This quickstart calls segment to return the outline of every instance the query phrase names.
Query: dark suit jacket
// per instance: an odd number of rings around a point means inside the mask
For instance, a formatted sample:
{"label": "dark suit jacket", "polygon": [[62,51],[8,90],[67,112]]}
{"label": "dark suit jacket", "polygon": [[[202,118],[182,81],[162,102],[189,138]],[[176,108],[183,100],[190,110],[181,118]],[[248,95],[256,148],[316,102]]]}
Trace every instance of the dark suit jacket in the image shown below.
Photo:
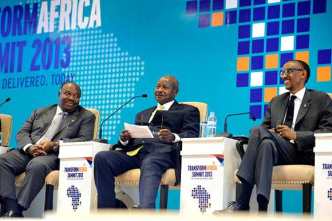
{"label": "dark suit jacket", "polygon": [[[178,134],[180,138],[197,137],[199,134],[199,112],[197,108],[189,105],[184,104],[180,104],[175,101],[168,111],[158,111],[155,115],[151,123],[149,123],[150,116],[156,108],[156,106],[150,108],[138,113],[135,120],[135,124],[140,125],[148,125],[152,131],[158,131],[160,127],[164,128],[168,128],[172,133]],[[123,147],[120,143],[114,147],[120,147],[125,153],[132,150],[142,145],[144,146],[144,150],[151,152],[171,152],[176,148],[177,144],[171,143],[166,143],[161,141],[157,138],[153,138],[149,139],[131,139],[129,143]]]}
{"label": "dark suit jacket", "polygon": [[[59,130],[53,139],[53,141],[63,140],[65,142],[75,142],[93,140],[93,132],[94,128],[95,116],[89,111],[80,106],[79,105],[74,112],[70,113],[65,117],[64,121],[61,125]],[[16,138],[17,142],[17,150],[22,148],[29,143],[34,144],[44,135],[51,123],[56,112],[57,105],[53,105],[48,107],[40,109],[35,110],[17,134]]]}
{"label": "dark suit jacket", "polygon": [[[314,164],[314,159],[313,148],[315,145],[315,140],[314,133],[325,132],[332,132],[332,99],[325,93],[309,89],[306,89],[305,95],[304,95],[301,106],[298,113],[294,130],[296,131],[297,136],[295,143],[298,153],[298,158],[296,163]],[[272,99],[267,110],[263,124],[266,128],[275,128],[278,124],[282,123],[285,115],[287,103],[289,98],[289,93],[285,93]]]}
{"label": "dark suit jacket", "polygon": [[[189,105],[184,104],[180,104],[175,101],[168,111],[163,111],[157,112],[153,119],[151,123],[149,123],[150,116],[156,108],[156,106],[152,107],[141,112],[136,115],[135,124],[140,125],[149,125],[151,129],[156,131],[161,127],[170,129],[171,132],[178,134],[180,138],[198,137],[199,133],[199,112],[197,108]],[[174,165],[176,172],[176,183],[180,182],[181,161],[180,154],[181,146],[181,142],[177,143],[166,143],[161,141],[157,138],[153,138],[149,139],[131,139],[129,143],[124,146],[120,142],[116,145],[113,146],[113,149],[121,149],[120,151],[124,153],[138,148],[143,145],[143,150],[149,152],[157,152],[164,153],[171,152]]]}

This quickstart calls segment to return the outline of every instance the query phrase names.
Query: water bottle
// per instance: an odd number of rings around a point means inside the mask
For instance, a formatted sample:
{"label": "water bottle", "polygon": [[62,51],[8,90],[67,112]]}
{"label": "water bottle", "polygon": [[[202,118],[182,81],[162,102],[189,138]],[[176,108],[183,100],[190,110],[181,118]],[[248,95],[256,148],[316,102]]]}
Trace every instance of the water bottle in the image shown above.
{"label": "water bottle", "polygon": [[208,137],[215,137],[216,135],[216,131],[217,119],[215,113],[216,112],[210,112],[210,113],[207,120],[207,125],[206,127],[207,133],[206,133]]}

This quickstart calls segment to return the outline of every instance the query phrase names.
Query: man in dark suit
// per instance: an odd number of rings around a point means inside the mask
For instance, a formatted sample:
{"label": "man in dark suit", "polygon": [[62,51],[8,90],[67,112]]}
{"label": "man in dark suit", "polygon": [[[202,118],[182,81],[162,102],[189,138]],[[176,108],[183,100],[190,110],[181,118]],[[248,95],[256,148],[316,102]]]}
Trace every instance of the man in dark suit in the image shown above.
{"label": "man in dark suit", "polygon": [[299,60],[293,60],[284,64],[281,74],[285,87],[289,92],[283,94],[275,97],[271,100],[261,127],[255,128],[251,131],[247,149],[245,153],[239,169],[237,175],[241,182],[241,186],[236,203],[232,205],[232,209],[237,210],[249,210],[249,202],[254,184],[256,186],[258,207],[260,211],[267,211],[271,187],[272,173],[274,165],[294,164],[314,164],[314,157],[313,148],[315,145],[315,140],[314,133],[325,132],[332,132],[332,102],[330,97],[325,93],[305,88],[305,84],[308,80],[310,73],[310,69],[307,63]]}
{"label": "man in dark suit", "polygon": [[[2,203],[2,209],[4,208],[6,212],[5,216],[14,216],[18,217],[22,216],[22,211],[28,209],[32,201],[44,185],[44,180],[48,173],[58,168],[59,161],[58,156],[59,141],[67,142],[86,141],[93,139],[93,133],[95,117],[91,112],[78,105],[81,93],[79,85],[72,82],[67,82],[61,88],[59,94],[59,104],[36,110],[32,114],[17,134],[17,149],[8,152],[0,156],[0,195]],[[16,195],[15,181],[15,177],[25,171],[26,175],[22,187]]]}
{"label": "man in dark suit", "polygon": [[169,168],[174,168],[176,159],[174,153],[180,142],[181,138],[190,137],[197,137],[199,133],[199,113],[198,109],[189,105],[181,104],[174,100],[178,90],[178,82],[173,76],[167,76],[160,78],[155,89],[155,97],[158,103],[157,106],[152,107],[137,114],[135,123],[139,125],[149,125],[151,129],[155,134],[155,138],[143,139],[133,139],[128,131],[122,131],[119,142],[115,147],[117,150],[106,151],[98,153],[95,157],[95,180],[98,193],[98,208],[112,208],[116,207],[114,187],[114,177],[131,169],[140,168],[141,172],[139,186],[139,194],[140,208],[155,208],[155,201],[162,174]]}

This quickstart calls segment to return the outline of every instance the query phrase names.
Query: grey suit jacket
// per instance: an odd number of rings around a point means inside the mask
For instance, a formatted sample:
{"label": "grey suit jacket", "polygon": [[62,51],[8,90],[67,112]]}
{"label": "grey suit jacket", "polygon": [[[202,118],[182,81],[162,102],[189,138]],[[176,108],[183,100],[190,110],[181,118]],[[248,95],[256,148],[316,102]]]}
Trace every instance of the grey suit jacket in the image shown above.
{"label": "grey suit jacket", "polygon": [[[61,125],[59,130],[53,139],[53,141],[63,140],[65,142],[75,142],[93,140],[93,132],[94,128],[95,116],[89,111],[80,106],[79,105],[74,112],[70,113],[66,116],[65,121]],[[47,130],[51,123],[56,112],[57,104],[44,108],[35,110],[17,134],[16,138],[17,142],[17,150],[22,148],[29,143],[34,144],[42,137]]]}
{"label": "grey suit jacket", "polygon": [[[298,161],[302,163],[306,163],[313,164],[314,160],[313,148],[315,145],[315,140],[314,133],[325,132],[332,132],[332,101],[330,97],[325,93],[309,89],[307,88],[297,117],[294,130],[296,131],[297,136],[295,143],[298,153],[299,157]],[[279,96],[274,97],[271,101],[268,108],[262,125],[268,128],[275,128],[278,124],[282,123],[283,119],[285,115],[287,103],[289,98],[289,93],[286,93]]]}

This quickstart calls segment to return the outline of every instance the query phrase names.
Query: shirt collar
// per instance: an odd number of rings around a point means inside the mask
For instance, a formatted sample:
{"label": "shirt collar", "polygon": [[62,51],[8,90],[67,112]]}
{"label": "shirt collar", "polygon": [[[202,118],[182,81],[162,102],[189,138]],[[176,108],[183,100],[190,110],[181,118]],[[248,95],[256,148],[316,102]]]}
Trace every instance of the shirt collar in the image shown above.
{"label": "shirt collar", "polygon": [[63,112],[60,106],[59,105],[57,106],[56,115],[57,115]]}
{"label": "shirt collar", "polygon": [[296,97],[296,99],[298,99],[302,101],[305,94],[306,88],[305,87],[303,88],[294,94],[289,94],[291,95],[295,95]]}
{"label": "shirt collar", "polygon": [[162,105],[158,103],[157,106],[157,108],[160,108],[160,106],[163,106],[163,110],[169,110],[172,105],[174,102],[174,100],[170,101]]}
{"label": "shirt collar", "polygon": [[61,114],[65,115],[64,116],[68,115],[68,112],[63,111],[59,105],[57,105],[56,115]]}

